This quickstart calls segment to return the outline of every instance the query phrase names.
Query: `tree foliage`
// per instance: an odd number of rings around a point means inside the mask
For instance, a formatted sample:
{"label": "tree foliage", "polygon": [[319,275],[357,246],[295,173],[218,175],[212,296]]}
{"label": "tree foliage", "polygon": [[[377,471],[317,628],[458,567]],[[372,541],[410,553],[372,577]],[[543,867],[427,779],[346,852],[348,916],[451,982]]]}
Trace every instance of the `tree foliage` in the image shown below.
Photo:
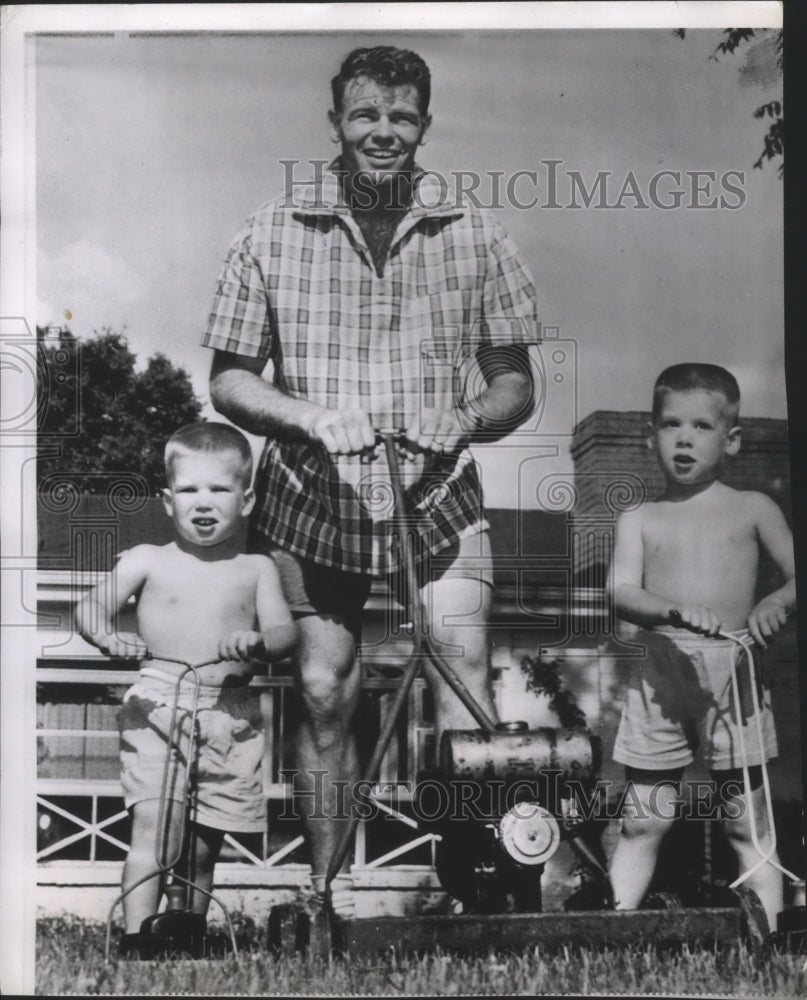
{"label": "tree foliage", "polygon": [[199,419],[202,407],[187,373],[158,352],[148,359],[144,370],[136,370],[136,355],[130,350],[125,335],[106,328],[88,340],[78,340],[67,331],[62,331],[60,341],[49,341],[43,328],[37,328],[39,373],[39,393],[37,481],[40,488],[47,477],[57,472],[69,478],[82,493],[103,494],[111,480],[108,474],[135,473],[144,478],[151,493],[157,493],[164,486],[163,451],[166,439],[179,427]]}
{"label": "tree foliage", "polygon": [[540,654],[533,658],[524,656],[521,661],[521,669],[526,681],[526,689],[532,693],[549,695],[549,708],[556,714],[561,725],[565,728],[585,728],[587,724],[585,714],[580,708],[573,693],[566,688],[562,680],[563,666],[562,662],[556,659],[548,660]]}
{"label": "tree foliage", "polygon": [[[762,105],[754,111],[754,117],[760,119],[768,118],[773,119],[763,140],[763,150],[752,166],[756,169],[761,169],[766,161],[770,161],[783,156],[784,144],[784,131],[781,101],[775,100]],[[758,32],[751,28],[728,28],[723,31],[721,40],[709,58],[717,61],[721,55],[732,55],[743,45],[758,37]],[[776,65],[781,74],[783,67],[783,32],[779,30],[773,34],[773,41]],[[677,29],[674,33],[681,38],[685,38],[685,29]],[[783,164],[779,163],[778,176],[783,177]]]}

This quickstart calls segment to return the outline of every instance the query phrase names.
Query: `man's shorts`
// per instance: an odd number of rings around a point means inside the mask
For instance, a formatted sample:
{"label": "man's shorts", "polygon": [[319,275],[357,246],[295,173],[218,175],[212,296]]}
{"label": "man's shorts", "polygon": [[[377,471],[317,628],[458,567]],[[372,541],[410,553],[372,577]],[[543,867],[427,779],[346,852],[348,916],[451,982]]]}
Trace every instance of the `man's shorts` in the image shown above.
{"label": "man's shorts", "polygon": [[[346,626],[357,635],[362,611],[370,592],[372,577],[333,569],[298,557],[284,550],[268,549],[278,568],[286,600],[295,618],[314,614],[324,617],[335,617],[345,622]],[[463,536],[428,562],[420,563],[418,584],[421,588],[428,583],[453,578],[476,580],[489,587],[493,587],[493,568],[489,536],[487,530]],[[407,603],[406,584],[403,571],[390,574],[386,581],[394,597],[403,605]]]}
{"label": "man's shorts", "polygon": [[[646,645],[645,659],[633,671],[614,746],[614,760],[628,766],[649,770],[669,770],[686,766],[694,760],[694,752],[700,745],[705,763],[711,770],[725,770],[743,767],[739,736],[744,738],[747,765],[757,765],[777,755],[778,751],[769,691],[763,688],[759,695],[764,751],[760,749],[745,651],[732,641],[704,637],[679,628],[639,632],[635,640]],[[731,682],[731,664],[733,656],[736,660],[740,693],[742,720],[738,722]]]}
{"label": "man's shorts", "polygon": [[[262,766],[264,739],[259,700],[245,684],[235,687],[199,686],[197,709],[197,734],[191,817],[196,823],[220,830],[235,832],[263,832],[266,828],[266,807],[263,795]],[[125,695],[119,716],[121,777],[126,807],[130,808],[140,801],[158,799],[164,794],[166,799],[183,803],[185,778],[195,684],[192,680],[181,680],[174,738],[169,751],[168,741],[175,701],[177,681],[172,675],[153,667],[143,667],[138,679]],[[166,759],[170,754],[170,762],[166,781]]]}

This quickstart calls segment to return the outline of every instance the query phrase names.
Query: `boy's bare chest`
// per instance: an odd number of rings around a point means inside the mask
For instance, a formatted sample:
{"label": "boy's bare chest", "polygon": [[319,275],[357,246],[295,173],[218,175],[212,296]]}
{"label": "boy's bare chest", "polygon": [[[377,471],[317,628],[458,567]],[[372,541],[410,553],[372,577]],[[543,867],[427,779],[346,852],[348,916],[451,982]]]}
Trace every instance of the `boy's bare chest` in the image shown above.
{"label": "boy's bare chest", "polygon": [[178,563],[171,567],[171,572],[152,575],[143,588],[139,602],[141,609],[148,608],[151,613],[181,614],[185,617],[189,616],[197,619],[201,628],[210,618],[218,620],[232,616],[240,619],[245,615],[251,619],[255,608],[256,580],[254,574],[245,572],[243,567],[219,563],[195,563],[186,565]]}
{"label": "boy's bare chest", "polygon": [[655,505],[645,520],[643,526],[643,544],[646,561],[671,564],[685,562],[691,566],[699,566],[706,562],[728,568],[733,565],[744,566],[748,560],[756,560],[758,543],[754,523],[741,510],[730,504],[717,504],[703,509],[688,509],[685,504],[665,503]]}
{"label": "boy's bare chest", "polygon": [[759,545],[755,526],[750,516],[729,501],[708,508],[671,503],[656,504],[643,521],[643,586],[652,593],[666,596],[674,607],[681,602],[709,607],[719,615],[729,628],[741,628],[752,605],[759,557]]}

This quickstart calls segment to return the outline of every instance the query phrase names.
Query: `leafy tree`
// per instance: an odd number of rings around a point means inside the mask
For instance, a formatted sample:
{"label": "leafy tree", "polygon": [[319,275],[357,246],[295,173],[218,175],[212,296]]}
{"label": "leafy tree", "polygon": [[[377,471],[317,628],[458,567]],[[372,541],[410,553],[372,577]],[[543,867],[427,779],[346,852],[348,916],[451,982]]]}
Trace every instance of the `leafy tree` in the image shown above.
{"label": "leafy tree", "polygon": [[[784,136],[782,105],[781,100],[775,100],[759,106],[754,112],[754,117],[760,119],[768,118],[773,119],[764,138],[764,146],[759,158],[752,164],[755,169],[762,169],[765,160],[771,161],[783,156]],[[733,54],[742,46],[758,36],[758,31],[750,28],[730,28],[724,30],[722,38],[709,58],[717,61],[721,55]],[[783,32],[779,30],[773,34],[773,41],[776,67],[781,74],[783,67]],[[677,29],[674,33],[683,39],[685,35],[685,29]],[[780,162],[778,169],[778,176],[783,177],[783,166]]]}
{"label": "leafy tree", "polygon": [[180,426],[198,420],[202,409],[188,374],[159,353],[149,358],[143,371],[136,370],[136,355],[130,350],[125,336],[106,327],[92,338],[79,341],[68,331],[62,331],[58,342],[49,340],[45,329],[37,328],[39,359],[39,392],[37,481],[40,488],[46,477],[56,472],[68,475],[82,493],[104,494],[107,483],[98,473],[137,473],[145,479],[152,494],[163,487],[163,450],[166,439]]}

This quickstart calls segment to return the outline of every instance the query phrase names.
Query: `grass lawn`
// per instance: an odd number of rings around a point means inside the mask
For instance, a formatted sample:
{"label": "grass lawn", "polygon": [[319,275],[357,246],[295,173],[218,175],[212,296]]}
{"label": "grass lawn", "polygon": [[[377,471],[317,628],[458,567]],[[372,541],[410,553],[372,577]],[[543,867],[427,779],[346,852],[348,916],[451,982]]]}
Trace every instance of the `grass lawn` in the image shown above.
{"label": "grass lawn", "polygon": [[684,949],[674,953],[659,953],[648,947],[613,949],[564,949],[551,955],[535,948],[516,954],[488,952],[469,959],[438,953],[406,959],[391,952],[371,962],[335,959],[324,961],[300,956],[272,958],[254,927],[241,923],[248,941],[237,958],[210,960],[104,961],[105,928],[102,924],[70,918],[41,919],[37,929],[36,991],[38,995],[226,995],[283,996],[322,994],[339,996],[454,995],[643,995],[728,996],[734,998],[804,996],[807,989],[807,962],[804,955],[772,954],[760,961],[740,946],[718,952]]}

